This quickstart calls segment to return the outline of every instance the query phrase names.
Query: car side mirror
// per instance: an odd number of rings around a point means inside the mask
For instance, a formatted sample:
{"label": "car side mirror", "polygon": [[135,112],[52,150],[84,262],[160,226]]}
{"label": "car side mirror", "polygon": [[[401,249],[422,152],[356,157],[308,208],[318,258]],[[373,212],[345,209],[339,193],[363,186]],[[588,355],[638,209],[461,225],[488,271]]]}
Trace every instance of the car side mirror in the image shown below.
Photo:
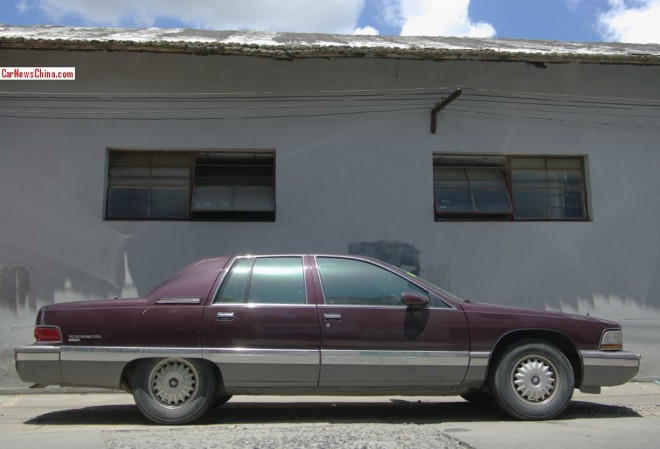
{"label": "car side mirror", "polygon": [[401,296],[401,300],[403,304],[413,309],[420,309],[426,307],[429,303],[428,298],[422,296],[415,293],[409,292],[403,292]]}

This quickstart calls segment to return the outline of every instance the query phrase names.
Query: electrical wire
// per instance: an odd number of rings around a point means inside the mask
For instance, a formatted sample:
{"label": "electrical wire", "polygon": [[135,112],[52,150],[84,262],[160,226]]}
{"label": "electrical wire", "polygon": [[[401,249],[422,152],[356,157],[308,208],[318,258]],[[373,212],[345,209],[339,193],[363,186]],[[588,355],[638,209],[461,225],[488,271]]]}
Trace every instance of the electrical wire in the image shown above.
{"label": "electrical wire", "polygon": [[[221,92],[188,93],[184,92],[158,93],[0,92],[0,117],[8,118],[74,120],[106,119],[111,120],[207,120],[234,119],[261,119],[391,113],[430,109],[444,96],[449,94],[457,88],[444,86],[394,89],[360,89],[307,91]],[[464,87],[462,97],[445,110],[446,114],[457,113],[517,119],[529,119],[566,122],[576,120],[563,117],[606,117],[614,120],[606,125],[626,125],[616,119],[659,119],[660,100],[622,97],[611,97]],[[641,123],[637,127],[653,129],[658,127]],[[596,120],[583,120],[584,123],[601,124]],[[259,114],[259,111],[272,111],[272,114]]]}

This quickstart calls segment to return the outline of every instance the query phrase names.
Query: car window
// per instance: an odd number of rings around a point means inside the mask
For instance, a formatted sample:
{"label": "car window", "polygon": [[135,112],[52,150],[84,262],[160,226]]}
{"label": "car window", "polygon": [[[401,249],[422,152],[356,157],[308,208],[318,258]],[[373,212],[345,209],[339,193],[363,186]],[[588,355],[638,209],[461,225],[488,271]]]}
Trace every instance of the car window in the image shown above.
{"label": "car window", "polygon": [[326,304],[364,305],[383,306],[401,306],[401,293],[406,292],[412,292],[429,299],[428,293],[402,277],[375,265],[361,261],[348,259],[328,257],[317,258]]}
{"label": "car window", "polygon": [[234,265],[232,269],[215,299],[214,302],[233,303],[241,303],[245,301],[245,294],[250,271],[252,263],[252,259],[239,259]]}
{"label": "car window", "polygon": [[306,303],[306,298],[303,265],[301,257],[266,257],[253,259],[239,259],[234,265],[219,291],[214,302],[219,303],[241,303],[302,304]]}
{"label": "car window", "polygon": [[298,257],[278,257],[276,258],[260,258],[256,259],[253,267],[247,302],[255,303],[305,304],[306,300],[302,259]]}

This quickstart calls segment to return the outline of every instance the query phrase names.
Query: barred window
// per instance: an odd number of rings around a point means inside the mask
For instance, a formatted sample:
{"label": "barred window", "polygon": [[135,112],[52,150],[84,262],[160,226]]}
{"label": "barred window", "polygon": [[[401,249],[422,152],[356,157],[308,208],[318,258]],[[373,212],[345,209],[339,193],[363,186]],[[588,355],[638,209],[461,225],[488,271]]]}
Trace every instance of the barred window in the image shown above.
{"label": "barred window", "polygon": [[525,156],[474,155],[434,155],[434,196],[436,221],[449,220],[575,220],[588,221],[586,187],[583,157]]}
{"label": "barred window", "polygon": [[109,154],[106,219],[137,220],[205,220],[230,221],[275,221],[275,185],[274,166],[275,156],[273,152],[203,152],[181,151],[140,151],[111,150]]}

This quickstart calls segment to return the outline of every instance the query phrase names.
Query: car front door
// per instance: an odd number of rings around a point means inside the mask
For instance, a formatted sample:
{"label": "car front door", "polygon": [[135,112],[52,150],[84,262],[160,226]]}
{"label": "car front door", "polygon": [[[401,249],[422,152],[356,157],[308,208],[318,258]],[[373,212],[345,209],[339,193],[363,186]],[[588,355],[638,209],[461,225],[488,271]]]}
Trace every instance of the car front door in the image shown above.
{"label": "car front door", "polygon": [[273,257],[251,257],[237,258],[224,278],[211,304],[205,308],[203,322],[204,356],[218,365],[226,389],[231,392],[255,391],[261,388],[304,388],[317,386],[320,366],[320,324],[316,305],[307,301],[311,287],[311,276],[305,257],[295,256],[277,256]]}
{"label": "car front door", "polygon": [[[319,314],[322,322],[321,341],[321,363],[320,386],[326,388],[367,390],[410,387],[413,391],[425,387],[458,386],[465,376],[469,363],[469,331],[465,315],[401,275],[382,266],[364,260],[338,257],[316,257],[319,278],[316,278],[325,302],[319,305]],[[409,307],[403,304],[401,296],[405,291],[427,298],[429,304],[422,308]]]}

